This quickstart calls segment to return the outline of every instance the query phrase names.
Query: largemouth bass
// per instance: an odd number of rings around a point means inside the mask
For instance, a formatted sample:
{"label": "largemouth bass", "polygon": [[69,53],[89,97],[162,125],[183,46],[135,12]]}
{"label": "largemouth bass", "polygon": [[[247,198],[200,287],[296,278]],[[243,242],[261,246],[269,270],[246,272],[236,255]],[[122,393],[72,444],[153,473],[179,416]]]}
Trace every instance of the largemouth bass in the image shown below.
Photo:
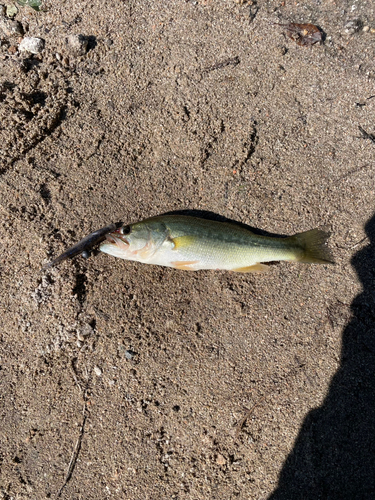
{"label": "largemouth bass", "polygon": [[170,267],[177,269],[195,271],[204,269],[227,270],[238,272],[261,272],[269,268],[262,262],[281,261],[293,261],[325,264],[334,262],[327,246],[328,233],[320,229],[315,229],[287,237],[277,237],[259,236],[247,229],[231,223],[214,221],[181,215],[164,215],[147,219],[140,222],[122,227],[106,235],[106,239],[99,247],[102,252],[123,259]]}

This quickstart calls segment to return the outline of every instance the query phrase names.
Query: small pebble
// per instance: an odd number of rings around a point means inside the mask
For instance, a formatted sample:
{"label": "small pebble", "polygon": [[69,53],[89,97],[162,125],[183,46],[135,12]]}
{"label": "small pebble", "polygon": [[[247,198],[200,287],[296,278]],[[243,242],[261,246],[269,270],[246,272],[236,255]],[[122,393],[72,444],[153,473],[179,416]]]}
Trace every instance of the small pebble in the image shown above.
{"label": "small pebble", "polygon": [[10,4],[6,6],[6,13],[7,17],[12,18],[18,13],[18,10],[16,6],[12,4]]}
{"label": "small pebble", "polygon": [[220,465],[224,465],[226,464],[226,460],[224,456],[219,453],[217,456],[216,461],[217,464]]}
{"label": "small pebble", "polygon": [[359,19],[355,19],[347,22],[344,27],[344,32],[347,34],[353,34],[357,32],[361,29],[362,24],[360,20]]}
{"label": "small pebble", "polygon": [[126,350],[125,353],[124,352],[126,358],[130,360],[134,358],[134,355],[135,357],[137,353],[129,349],[130,350]]}
{"label": "small pebble", "polygon": [[86,338],[92,334],[94,330],[93,329],[90,325],[86,323],[77,331],[77,339],[83,342]]}
{"label": "small pebble", "polygon": [[95,374],[99,377],[103,376],[102,375],[102,370],[97,366],[95,366],[94,369]]}
{"label": "small pebble", "polygon": [[23,28],[21,24],[17,21],[13,21],[7,18],[2,18],[4,19],[0,19],[0,33],[3,32],[6,36],[21,35],[23,34]]}
{"label": "small pebble", "polygon": [[29,37],[24,37],[22,41],[19,46],[19,50],[22,51],[27,51],[33,54],[37,54],[43,51],[44,47],[44,42],[43,40],[39,38]]}
{"label": "small pebble", "polygon": [[61,61],[62,57],[59,53],[56,53],[55,56],[58,61]]}
{"label": "small pebble", "polygon": [[368,32],[370,29],[370,27],[368,26],[364,26],[362,31],[364,32]]}
{"label": "small pebble", "polygon": [[67,40],[69,48],[70,48],[71,52],[79,56],[83,55],[87,52],[88,42],[87,38],[80,34],[78,35],[70,35]]}
{"label": "small pebble", "polygon": [[80,343],[84,342],[85,338],[80,332],[77,332],[77,338]]}
{"label": "small pebble", "polygon": [[84,259],[88,259],[90,256],[90,255],[89,251],[85,250],[81,253],[81,255]]}

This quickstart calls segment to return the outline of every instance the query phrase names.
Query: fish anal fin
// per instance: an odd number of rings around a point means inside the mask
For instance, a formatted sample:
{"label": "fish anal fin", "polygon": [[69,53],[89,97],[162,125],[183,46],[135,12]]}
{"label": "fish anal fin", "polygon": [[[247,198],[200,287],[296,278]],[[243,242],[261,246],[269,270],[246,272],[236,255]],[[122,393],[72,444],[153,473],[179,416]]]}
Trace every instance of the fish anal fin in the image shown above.
{"label": "fish anal fin", "polygon": [[196,270],[193,266],[200,262],[197,260],[195,261],[175,261],[171,262],[171,264],[175,269],[184,270],[188,270],[192,271]]}
{"label": "fish anal fin", "polygon": [[189,235],[185,235],[185,236],[176,237],[171,239],[174,245],[174,250],[185,248],[189,246],[195,241],[196,237],[194,236]]}
{"label": "fish anal fin", "polygon": [[232,271],[242,273],[252,273],[252,272],[256,273],[260,273],[265,272],[269,270],[269,266],[260,263],[256,263],[256,264],[250,266],[232,269]]}

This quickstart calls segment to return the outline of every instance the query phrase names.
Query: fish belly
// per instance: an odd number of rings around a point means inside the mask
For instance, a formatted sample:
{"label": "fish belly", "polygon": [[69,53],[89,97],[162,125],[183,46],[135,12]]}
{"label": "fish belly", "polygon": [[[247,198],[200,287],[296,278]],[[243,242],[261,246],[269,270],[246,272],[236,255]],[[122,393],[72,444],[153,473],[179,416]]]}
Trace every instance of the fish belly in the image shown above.
{"label": "fish belly", "polygon": [[183,246],[183,248],[166,249],[160,248],[148,261],[148,263],[170,267],[183,270],[224,270],[234,270],[254,266],[258,263],[275,259],[271,252],[263,252],[241,246],[234,245],[209,243],[202,241]]}

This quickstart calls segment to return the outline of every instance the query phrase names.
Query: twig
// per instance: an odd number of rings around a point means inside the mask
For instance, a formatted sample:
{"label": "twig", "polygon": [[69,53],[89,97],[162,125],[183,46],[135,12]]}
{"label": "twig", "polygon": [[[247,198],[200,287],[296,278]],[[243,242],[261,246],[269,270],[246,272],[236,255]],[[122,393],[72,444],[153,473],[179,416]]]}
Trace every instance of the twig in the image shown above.
{"label": "twig", "polygon": [[[280,384],[268,392],[262,397],[249,409],[241,420],[234,426],[236,430],[235,431],[235,437],[237,438],[244,425],[247,420],[251,415],[255,409],[257,407],[267,398],[276,392],[277,389],[282,385]],[[305,367],[305,363],[300,361],[296,356],[296,360],[299,366],[295,366],[283,377],[283,381],[287,380],[291,377],[295,376]]]}
{"label": "twig", "polygon": [[366,236],[358,242],[354,244],[354,245],[350,247],[350,249],[354,249],[355,248],[361,244],[368,239],[368,236]]}
{"label": "twig", "polygon": [[83,416],[82,423],[80,429],[79,436],[76,442],[71,458],[63,484],[57,494],[56,499],[60,498],[63,490],[71,478],[75,467],[81,447],[87,415],[87,387],[84,394],[84,399]]}
{"label": "twig", "polygon": [[353,169],[339,177],[337,180],[338,181],[344,180],[345,179],[356,173],[357,173],[369,167],[370,166],[366,164],[366,165],[361,166],[355,169]]}
{"label": "twig", "polygon": [[266,396],[264,396],[253,405],[252,408],[249,409],[242,418],[236,425],[235,437],[236,436],[237,438],[244,425],[246,421],[251,415],[257,406],[259,406],[264,400]]}
{"label": "twig", "polygon": [[362,135],[364,139],[368,139],[372,141],[375,145],[375,137],[374,135],[367,132],[360,126],[358,126],[359,129],[362,134]]}
{"label": "twig", "polygon": [[225,60],[221,62],[219,62],[210,67],[205,68],[203,71],[203,73],[212,71],[231,65],[235,66],[239,64],[240,62],[240,60],[238,56],[236,56],[236,57]]}

